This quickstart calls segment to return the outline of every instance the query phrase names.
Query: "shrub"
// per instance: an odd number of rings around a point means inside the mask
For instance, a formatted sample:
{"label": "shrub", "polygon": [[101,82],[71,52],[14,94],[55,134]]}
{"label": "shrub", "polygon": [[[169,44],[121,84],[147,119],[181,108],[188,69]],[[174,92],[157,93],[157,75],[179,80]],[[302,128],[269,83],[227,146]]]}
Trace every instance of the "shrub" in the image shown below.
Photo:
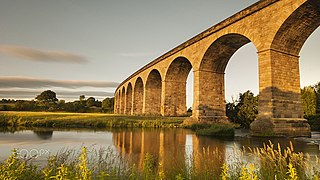
{"label": "shrub", "polygon": [[234,127],[233,125],[225,124],[213,124],[208,128],[198,129],[196,130],[196,134],[202,136],[216,136],[229,137],[233,137],[234,135]]}

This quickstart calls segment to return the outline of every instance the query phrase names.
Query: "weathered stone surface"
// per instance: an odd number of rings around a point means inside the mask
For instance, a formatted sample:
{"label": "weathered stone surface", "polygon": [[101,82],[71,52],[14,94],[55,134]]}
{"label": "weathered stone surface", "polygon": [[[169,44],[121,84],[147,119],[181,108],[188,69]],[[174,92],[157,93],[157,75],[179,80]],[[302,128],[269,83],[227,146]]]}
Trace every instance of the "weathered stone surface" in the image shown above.
{"label": "weathered stone surface", "polygon": [[[225,69],[230,59],[235,52],[244,45],[250,42],[254,44],[258,52],[259,70],[259,114],[257,123],[262,119],[272,127],[272,133],[299,136],[308,136],[310,130],[303,119],[303,112],[301,107],[300,92],[299,55],[301,48],[308,37],[320,24],[320,0],[262,0],[234,15],[194,37],[143,67],[120,84],[115,93],[115,113],[122,114],[140,114],[170,116],[180,116],[186,114],[186,91],[185,87],[187,76],[192,68],[194,75],[194,98],[192,120],[203,122],[227,122],[225,105],[224,78]],[[253,132],[258,131],[255,127],[253,123]]]}
{"label": "weathered stone surface", "polygon": [[308,125],[307,120],[299,118],[293,119],[295,118],[289,119],[291,118],[272,118],[270,119],[258,119],[253,122],[250,126],[251,131],[251,135],[256,136],[277,136],[282,137],[280,136],[291,137],[311,137],[311,133],[309,123]]}

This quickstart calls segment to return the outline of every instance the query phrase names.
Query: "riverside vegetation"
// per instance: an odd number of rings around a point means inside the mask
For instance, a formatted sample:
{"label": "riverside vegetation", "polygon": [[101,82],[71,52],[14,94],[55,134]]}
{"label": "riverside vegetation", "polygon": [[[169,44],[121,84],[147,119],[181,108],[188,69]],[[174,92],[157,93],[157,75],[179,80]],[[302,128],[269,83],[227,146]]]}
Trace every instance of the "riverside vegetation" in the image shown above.
{"label": "riverside vegetation", "polygon": [[[204,179],[231,180],[235,179],[244,180],[273,179],[279,179],[298,180],[296,179],[317,180],[320,178],[320,166],[318,157],[313,157],[314,161],[307,155],[295,152],[292,146],[283,149],[279,146],[275,146],[271,143],[261,148],[254,149],[246,148],[241,149],[235,148],[234,151],[241,154],[240,158],[226,157],[216,149],[204,148],[203,151],[195,152],[183,161],[176,161],[175,157],[166,156],[166,160],[169,164],[168,168],[162,166],[155,158],[152,154],[145,154],[142,166],[130,161],[130,157],[118,154],[110,148],[102,148],[98,150],[90,149],[83,147],[81,151],[69,150],[64,150],[55,155],[48,158],[47,163],[41,166],[34,165],[33,163],[18,156],[17,150],[13,150],[12,155],[0,164],[0,179],[79,179],[83,180],[98,179],[144,179],[148,180],[153,179],[174,179],[178,180],[189,179]],[[255,160],[249,162],[244,159],[243,155],[247,150]],[[188,165],[184,162],[190,162]]]}
{"label": "riverside vegetation", "polygon": [[126,116],[96,113],[71,113],[37,112],[15,112],[12,111],[8,112],[0,112],[0,126],[8,131],[15,131],[21,129],[37,127],[54,128],[105,128],[109,127],[124,128],[189,128],[195,131],[197,135],[218,136],[234,136],[234,129],[235,125],[231,124],[200,124],[186,125],[183,123],[186,117],[161,117],[139,116]]}

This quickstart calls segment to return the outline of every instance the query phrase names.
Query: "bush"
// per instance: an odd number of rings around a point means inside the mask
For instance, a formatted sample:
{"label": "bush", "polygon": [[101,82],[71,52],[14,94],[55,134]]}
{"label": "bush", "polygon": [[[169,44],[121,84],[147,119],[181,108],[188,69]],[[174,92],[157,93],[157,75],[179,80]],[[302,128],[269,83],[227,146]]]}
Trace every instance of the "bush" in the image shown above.
{"label": "bush", "polygon": [[320,130],[320,114],[316,114],[316,115],[305,116],[305,117],[308,121],[308,122],[310,125],[312,130]]}
{"label": "bush", "polygon": [[210,128],[205,128],[196,130],[196,134],[202,136],[217,136],[222,137],[220,136],[227,137],[233,137],[234,135],[234,127],[233,125],[225,124],[214,124],[209,127]]}

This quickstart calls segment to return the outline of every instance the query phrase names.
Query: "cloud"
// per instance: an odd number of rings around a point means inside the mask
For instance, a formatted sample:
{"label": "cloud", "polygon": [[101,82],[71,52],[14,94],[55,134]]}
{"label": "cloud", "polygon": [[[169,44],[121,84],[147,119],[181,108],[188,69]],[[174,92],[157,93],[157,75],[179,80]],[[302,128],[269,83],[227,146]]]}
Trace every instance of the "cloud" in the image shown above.
{"label": "cloud", "polygon": [[[56,92],[58,99],[63,99],[72,100],[79,99],[80,94],[81,95],[85,95],[87,97],[93,97],[97,98],[102,99],[106,97],[110,97],[114,96],[114,93],[112,92],[96,91],[69,91],[57,90],[53,92]],[[39,94],[45,90],[24,89],[0,89],[0,94],[1,98],[5,98],[24,99],[33,99]]]}
{"label": "cloud", "polygon": [[70,63],[87,63],[88,61],[85,57],[78,55],[66,52],[58,51],[46,51],[29,48],[24,47],[20,46],[15,46],[3,45],[1,46],[0,47],[0,53],[4,55],[10,56],[22,59],[34,61],[39,62],[49,62]]}
{"label": "cloud", "polygon": [[107,88],[114,88],[116,87],[120,84],[116,82],[96,81],[88,81],[58,80],[42,79],[38,78],[24,77],[16,77],[7,76],[3,77],[0,77],[0,88],[43,88],[56,87],[69,88],[73,89],[83,87]]}

